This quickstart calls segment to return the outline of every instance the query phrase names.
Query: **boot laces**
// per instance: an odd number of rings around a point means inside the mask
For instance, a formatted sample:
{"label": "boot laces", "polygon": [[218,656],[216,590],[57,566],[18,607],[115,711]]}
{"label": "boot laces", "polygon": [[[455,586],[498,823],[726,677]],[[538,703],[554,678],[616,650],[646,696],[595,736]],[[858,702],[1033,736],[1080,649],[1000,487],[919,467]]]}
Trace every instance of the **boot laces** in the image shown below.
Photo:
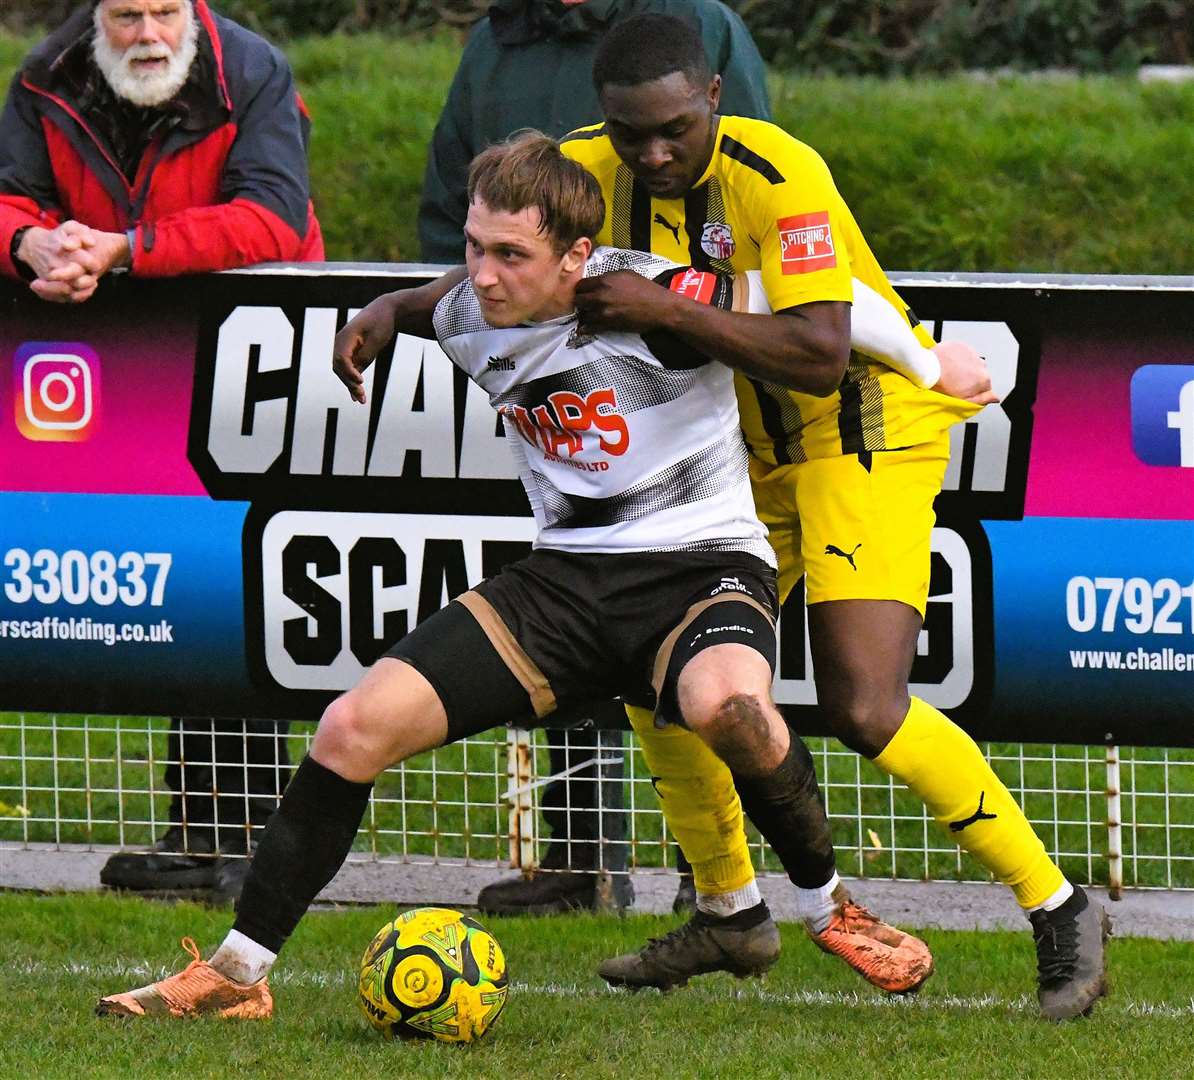
{"label": "boot laces", "polygon": [[191,1003],[194,996],[200,994],[209,987],[212,982],[219,980],[219,976],[202,961],[200,951],[193,938],[186,936],[181,939],[182,948],[192,957],[191,962],[181,971],[155,984],[155,988],[159,996],[173,1007],[185,1008]]}
{"label": "boot laces", "polygon": [[667,957],[674,952],[685,949],[695,939],[701,938],[708,925],[700,919],[701,913],[697,912],[690,920],[661,937],[649,939],[642,951],[642,957]]}
{"label": "boot laces", "polygon": [[649,939],[643,950],[644,956],[653,956],[662,953],[669,953],[677,946],[684,944],[692,931],[692,923],[687,923],[675,929],[660,937]]}
{"label": "boot laces", "polygon": [[1048,911],[1034,929],[1033,935],[1038,957],[1038,980],[1041,986],[1048,987],[1067,980],[1072,977],[1077,965],[1079,932],[1076,918],[1071,918],[1056,922],[1048,918]]}
{"label": "boot laces", "polygon": [[871,911],[849,896],[838,906],[841,920],[845,927],[855,932],[862,932],[880,921]]}

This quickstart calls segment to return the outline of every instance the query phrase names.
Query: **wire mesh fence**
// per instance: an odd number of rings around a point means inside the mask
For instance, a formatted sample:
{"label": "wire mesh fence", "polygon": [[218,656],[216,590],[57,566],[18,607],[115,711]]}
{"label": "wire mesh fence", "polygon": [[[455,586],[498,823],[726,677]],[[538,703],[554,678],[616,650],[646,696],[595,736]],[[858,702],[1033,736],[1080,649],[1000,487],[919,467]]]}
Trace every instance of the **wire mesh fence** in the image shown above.
{"label": "wire mesh fence", "polygon": [[[498,867],[538,865],[549,850],[542,810],[554,826],[557,857],[547,865],[596,866],[585,847],[603,850],[602,865],[623,857],[633,870],[673,869],[677,860],[645,765],[630,735],[605,731],[597,738],[538,731],[511,737],[499,730],[410,760],[380,776],[355,848],[381,862],[415,858]],[[313,724],[295,724],[277,733],[269,724],[240,730],[231,744],[197,721],[181,741],[170,719],[0,712],[0,842],[17,845],[145,848],[176,822],[198,835],[218,823],[221,849],[229,847],[229,832],[244,839],[260,826],[286,776],[286,755],[298,762],[312,736]],[[1084,884],[1107,884],[1112,872],[1109,852],[1122,851],[1122,877],[1126,887],[1194,889],[1194,750],[1120,748],[1110,787],[1106,748],[1021,744],[986,744],[983,749],[1069,877]],[[987,871],[957,849],[909,792],[833,739],[810,740],[834,833],[840,869],[847,876],[916,880],[985,880]],[[168,771],[188,782],[186,812],[172,811]],[[776,871],[779,864],[752,830],[752,850],[759,870]],[[255,753],[252,740],[278,741],[282,753]],[[206,761],[195,762],[195,739],[211,741]]]}

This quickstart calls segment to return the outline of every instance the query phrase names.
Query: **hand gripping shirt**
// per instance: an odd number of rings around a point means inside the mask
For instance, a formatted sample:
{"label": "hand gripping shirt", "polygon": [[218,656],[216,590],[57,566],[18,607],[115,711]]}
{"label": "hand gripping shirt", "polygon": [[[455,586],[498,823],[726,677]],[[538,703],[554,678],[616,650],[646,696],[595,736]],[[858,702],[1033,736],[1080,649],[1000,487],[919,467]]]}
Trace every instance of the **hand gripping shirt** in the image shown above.
{"label": "hand gripping shirt", "polygon": [[[897,308],[927,347],[934,343],[890,285],[818,153],[771,123],[741,117],[721,116],[710,163],[694,187],[679,199],[654,199],[619,159],[603,125],[580,129],[561,140],[564,154],[586,166],[599,182],[606,201],[606,218],[597,242],[652,253],[702,269],[737,274],[758,269],[771,307],[776,311],[816,301],[852,301],[852,277],[863,281]],[[973,404],[912,385],[903,375],[853,352],[840,389],[823,399],[737,373],[735,379],[745,436],[752,454],[772,466],[843,454],[901,448],[929,441],[953,424],[978,410]]]}
{"label": "hand gripping shirt", "polygon": [[[578,553],[666,551],[744,551],[774,566],[776,561],[754,507],[731,370],[664,335],[604,332],[595,336],[580,332],[575,314],[511,328],[493,328],[484,320],[470,282],[464,281],[439,301],[433,319],[437,338],[448,357],[486,392],[503,421],[539,530],[534,546]],[[728,277],[698,272],[647,254],[598,248],[586,265],[586,277],[627,268],[701,301],[731,307],[735,285]]]}

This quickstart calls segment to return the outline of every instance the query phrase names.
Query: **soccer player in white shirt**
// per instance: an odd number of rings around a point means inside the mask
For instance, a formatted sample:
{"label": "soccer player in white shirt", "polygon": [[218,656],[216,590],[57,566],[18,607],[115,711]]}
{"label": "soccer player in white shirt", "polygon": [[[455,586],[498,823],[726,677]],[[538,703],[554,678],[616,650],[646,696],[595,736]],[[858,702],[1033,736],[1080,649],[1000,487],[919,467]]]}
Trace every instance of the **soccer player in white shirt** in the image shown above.
{"label": "soccer player in white shirt", "polygon": [[[605,209],[597,182],[548,138],[531,132],[483,153],[473,165],[467,228],[468,280],[450,288],[418,331],[438,338],[451,359],[484,388],[503,417],[539,528],[534,550],[421,623],[325,711],[311,746],[260,842],[231,931],[209,962],[196,957],[183,971],[159,982],[100,1000],[100,1015],[267,1017],[274,1007],[265,976],[312,900],[341,867],[359,827],[375,780],[384,769],[419,753],[524,716],[548,717],[558,703],[603,692],[654,709],[660,723],[679,723],[693,731],[769,809],[757,825],[766,837],[788,835],[824,813],[809,754],[789,731],[770,696],[775,658],[775,559],[754,509],[730,369],[665,335],[586,334],[577,325],[573,297],[582,276],[626,267],[702,302],[741,308],[750,304],[751,283],[677,266],[654,256],[591,247]],[[661,945],[659,960],[673,986],[707,970],[759,975],[779,957],[779,935],[753,881],[718,914],[702,911]],[[933,962],[924,944],[891,928],[889,946],[928,975]],[[366,397],[360,371],[340,370],[355,399]]]}

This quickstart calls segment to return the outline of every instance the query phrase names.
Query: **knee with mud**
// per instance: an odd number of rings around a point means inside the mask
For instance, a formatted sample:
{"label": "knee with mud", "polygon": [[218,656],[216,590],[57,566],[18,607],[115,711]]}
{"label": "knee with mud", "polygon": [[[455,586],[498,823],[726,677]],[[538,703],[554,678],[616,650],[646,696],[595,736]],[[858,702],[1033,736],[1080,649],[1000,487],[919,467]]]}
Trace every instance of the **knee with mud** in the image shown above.
{"label": "knee with mud", "polygon": [[787,756],[789,739],[787,729],[773,706],[759,695],[748,693],[733,693],[720,698],[707,710],[695,710],[691,718],[686,714],[689,724],[735,774],[760,776],[772,773]]}

